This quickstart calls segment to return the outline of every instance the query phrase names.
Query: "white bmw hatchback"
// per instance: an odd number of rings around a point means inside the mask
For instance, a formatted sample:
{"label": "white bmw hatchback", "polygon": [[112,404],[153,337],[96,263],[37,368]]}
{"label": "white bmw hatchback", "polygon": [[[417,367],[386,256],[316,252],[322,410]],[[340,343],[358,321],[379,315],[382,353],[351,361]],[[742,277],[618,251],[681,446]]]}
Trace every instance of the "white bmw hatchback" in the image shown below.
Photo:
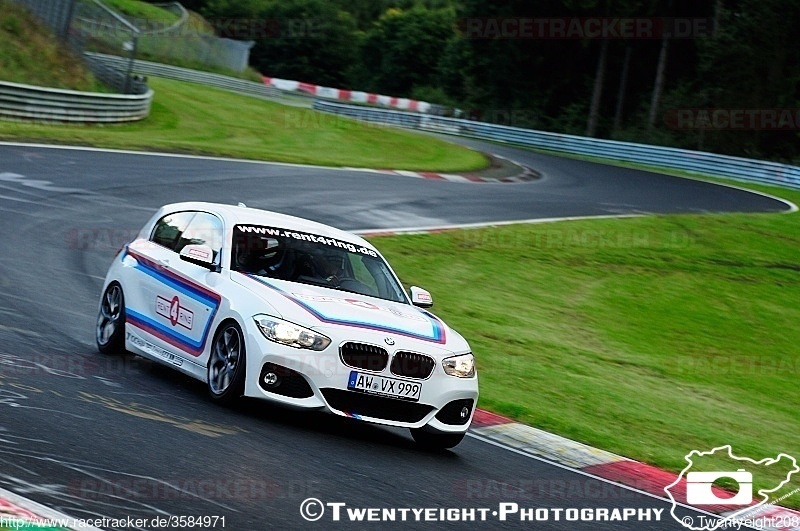
{"label": "white bmw hatchback", "polygon": [[207,384],[211,398],[224,403],[244,396],[264,399],[294,407],[325,410],[333,414],[386,425],[410,428],[415,441],[426,447],[449,448],[459,444],[469,426],[479,394],[474,358],[465,339],[426,309],[433,305],[430,293],[412,286],[408,295],[389,265],[372,245],[356,235],[301,218],[238,206],[193,202],[163,206],[114,259],[104,282],[96,329],[97,346],[102,353],[129,351],[171,366]]}

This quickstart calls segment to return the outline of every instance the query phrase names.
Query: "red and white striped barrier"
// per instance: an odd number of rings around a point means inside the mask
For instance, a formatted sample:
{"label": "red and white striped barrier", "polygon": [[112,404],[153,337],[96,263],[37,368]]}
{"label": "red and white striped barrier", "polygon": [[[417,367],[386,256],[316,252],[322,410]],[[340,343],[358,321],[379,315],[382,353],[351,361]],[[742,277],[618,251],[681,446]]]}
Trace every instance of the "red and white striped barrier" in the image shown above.
{"label": "red and white striped barrier", "polygon": [[400,98],[363,92],[327,87],[291,80],[287,80],[262,76],[264,84],[284,91],[299,92],[323,98],[356,103],[373,104],[403,110],[427,113],[433,107],[430,103],[404,98]]}

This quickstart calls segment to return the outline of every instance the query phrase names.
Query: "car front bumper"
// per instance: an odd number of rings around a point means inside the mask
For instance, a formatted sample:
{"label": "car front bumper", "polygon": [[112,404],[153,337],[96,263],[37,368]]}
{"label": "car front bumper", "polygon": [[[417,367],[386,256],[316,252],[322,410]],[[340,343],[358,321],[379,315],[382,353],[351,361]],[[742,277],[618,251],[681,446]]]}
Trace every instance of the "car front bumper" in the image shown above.
{"label": "car front bumper", "polygon": [[[461,378],[447,375],[441,366],[442,353],[446,350],[440,348],[423,350],[426,346],[405,338],[399,338],[392,351],[411,350],[424,353],[434,358],[436,363],[431,375],[424,379],[400,377],[391,373],[389,363],[380,371],[369,371],[346,365],[340,356],[339,345],[348,340],[377,346],[384,341],[385,334],[359,330],[358,339],[346,338],[340,329],[319,330],[330,337],[337,336],[328,348],[320,352],[289,347],[268,341],[253,324],[247,331],[247,376],[245,386],[245,396],[264,399],[299,408],[325,410],[333,414],[385,425],[409,428],[423,428],[444,433],[461,433],[466,431],[473,416],[479,393],[477,377]],[[421,385],[419,400],[412,401],[347,389],[351,371]]]}

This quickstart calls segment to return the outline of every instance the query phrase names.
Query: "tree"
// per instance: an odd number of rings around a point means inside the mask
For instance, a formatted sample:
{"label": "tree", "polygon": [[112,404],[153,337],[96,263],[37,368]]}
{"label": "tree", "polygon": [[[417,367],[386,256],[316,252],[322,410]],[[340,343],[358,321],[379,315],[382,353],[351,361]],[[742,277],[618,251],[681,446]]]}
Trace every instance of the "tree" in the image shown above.
{"label": "tree", "polygon": [[604,40],[602,43],[596,72],[593,92],[591,100],[591,104],[587,123],[586,136],[592,137],[595,136],[597,129],[597,123],[599,118],[601,101],[606,68],[609,44],[609,40]]}
{"label": "tree", "polygon": [[234,13],[251,17],[250,21],[253,25],[251,33],[256,43],[251,53],[251,64],[262,73],[274,77],[279,77],[324,85],[341,86],[347,83],[347,72],[356,58],[356,25],[353,17],[325,0],[250,0],[246,3],[239,0],[212,0],[206,9],[210,11],[221,9],[223,5],[236,4],[236,7],[225,7],[225,13]]}
{"label": "tree", "polygon": [[[800,25],[800,4],[795,0],[279,0],[187,0],[184,4],[215,20],[237,20],[249,24],[257,44],[251,55],[254,66],[268,75],[401,96],[413,96],[466,109],[474,117],[525,126],[555,131],[651,142],[743,155],[796,159],[800,151],[797,123],[789,131],[675,129],[666,117],[675,117],[675,111],[700,108],[760,109],[797,108],[800,95],[800,47],[796,44],[795,31]],[[470,32],[472,27],[526,19],[581,21],[589,17],[607,19],[653,17],[657,28],[661,19],[708,20],[709,33],[669,39],[664,35],[620,41],[595,37],[563,38]],[[609,91],[609,79],[616,85]]]}
{"label": "tree", "polygon": [[[800,5],[792,0],[741,0],[715,3],[714,17],[718,22],[714,39],[705,39],[700,43],[699,62],[693,82],[695,90],[703,92],[707,106],[728,109],[767,109],[796,108],[800,99],[800,73],[796,67],[800,59],[800,49],[796,42],[796,29],[800,23]],[[739,129],[707,131],[704,141],[707,149],[745,156],[764,156],[790,160],[798,157],[798,134],[796,128],[771,130],[769,123],[754,124],[767,127],[763,130],[750,127]]]}
{"label": "tree", "polygon": [[626,45],[624,57],[617,94],[616,102],[613,125],[613,132],[615,133],[619,131],[622,126],[622,122],[625,99],[627,94],[627,88],[631,61],[633,49],[631,45]]}
{"label": "tree", "polygon": [[666,65],[668,58],[670,39],[665,33],[661,41],[661,45],[652,95],[647,125],[648,130],[652,131],[656,124],[660,102],[664,91]]}
{"label": "tree", "polygon": [[415,86],[426,86],[438,84],[437,76],[443,52],[451,41],[456,38],[455,25],[455,12],[449,8],[430,10],[420,7],[414,7],[408,10],[388,9],[367,32],[363,43],[361,57],[366,71],[370,73],[370,79],[366,80],[371,89],[391,94],[404,95],[410,94]]}

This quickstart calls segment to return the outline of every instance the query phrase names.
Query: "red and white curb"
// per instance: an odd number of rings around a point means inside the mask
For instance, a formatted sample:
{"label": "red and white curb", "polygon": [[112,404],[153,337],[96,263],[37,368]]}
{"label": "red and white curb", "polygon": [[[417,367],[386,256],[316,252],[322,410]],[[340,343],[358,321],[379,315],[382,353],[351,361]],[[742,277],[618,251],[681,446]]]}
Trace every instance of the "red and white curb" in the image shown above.
{"label": "red and white curb", "polygon": [[[469,432],[483,438],[543,459],[614,483],[618,483],[669,501],[664,490],[678,479],[679,475],[602,450],[526,425],[488,411],[477,409],[475,413]],[[789,527],[800,519],[800,512],[775,505],[765,506],[758,509],[757,517],[787,523],[785,527],[760,528],[775,531],[800,531],[800,527]],[[742,506],[704,505],[703,511],[724,517],[742,511]],[[686,499],[686,481],[684,477],[671,491],[676,502],[684,506],[688,506]],[[727,498],[730,494],[715,488],[719,498]]]}
{"label": "red and white curb", "polygon": [[440,180],[452,182],[487,183],[500,183],[504,184],[521,183],[529,182],[540,178],[539,173],[525,167],[525,171],[515,176],[500,178],[490,178],[469,174],[464,175],[406,171],[402,170],[377,170],[381,173],[391,174],[417,178]]}
{"label": "red and white curb", "polygon": [[92,531],[101,531],[101,530],[55,510],[1,488],[0,489],[0,530],[25,528],[38,528],[49,531],[73,530]]}
{"label": "red and white curb", "polygon": [[[152,157],[175,158],[191,160],[200,160],[217,161],[292,168],[310,168],[328,171],[339,171],[373,173],[404,176],[425,179],[440,180],[465,183],[523,183],[540,179],[543,175],[532,169],[511,161],[523,170],[515,176],[497,178],[483,177],[473,174],[456,174],[429,172],[422,172],[354,167],[340,167],[268,161],[216,156],[198,155],[190,155],[177,153],[140,151],[108,148],[100,148],[84,146],[17,142],[9,142],[1,141],[0,146],[39,149],[48,149],[70,151],[80,151]],[[503,158],[496,155],[492,155],[496,158]]]}
{"label": "red and white curb", "polygon": [[543,176],[537,171],[505,158],[496,155],[492,155],[493,157],[505,160],[521,168],[521,172],[514,176],[493,178],[491,177],[484,177],[474,174],[460,174],[429,172],[422,172],[399,170],[356,168],[349,167],[344,169],[351,171],[357,171],[373,173],[379,173],[391,175],[398,175],[407,177],[463,183],[478,183],[507,184],[524,183],[534,181],[539,179]]}

